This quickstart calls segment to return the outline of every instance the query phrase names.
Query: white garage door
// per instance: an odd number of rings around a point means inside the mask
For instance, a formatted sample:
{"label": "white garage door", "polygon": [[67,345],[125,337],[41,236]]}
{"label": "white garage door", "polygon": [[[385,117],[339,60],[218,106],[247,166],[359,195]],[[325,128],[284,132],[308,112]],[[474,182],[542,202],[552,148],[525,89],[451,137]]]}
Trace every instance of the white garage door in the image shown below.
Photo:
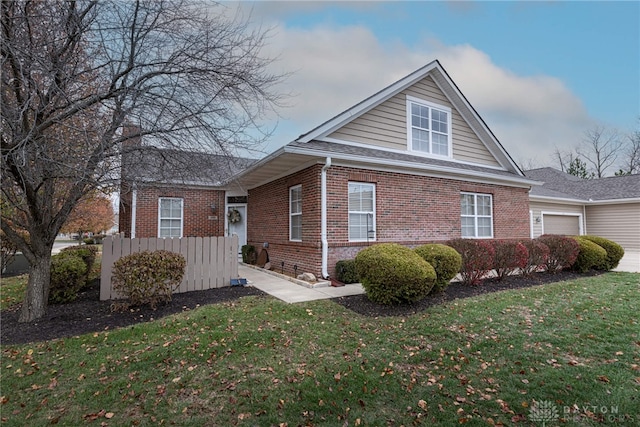
{"label": "white garage door", "polygon": [[580,235],[579,216],[573,216],[563,215],[543,214],[543,233],[546,234]]}

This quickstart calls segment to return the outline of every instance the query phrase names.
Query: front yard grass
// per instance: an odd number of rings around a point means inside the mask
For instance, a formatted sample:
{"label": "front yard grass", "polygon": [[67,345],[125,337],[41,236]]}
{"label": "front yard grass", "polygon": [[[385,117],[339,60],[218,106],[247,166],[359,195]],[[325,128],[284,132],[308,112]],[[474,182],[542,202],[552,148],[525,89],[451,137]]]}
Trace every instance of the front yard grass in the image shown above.
{"label": "front yard grass", "polygon": [[26,285],[28,280],[28,275],[24,274],[24,275],[9,277],[2,277],[0,285],[0,310],[3,310],[12,306],[22,301],[24,297],[26,289]]}
{"label": "front yard grass", "polygon": [[[209,306],[145,324],[73,338],[18,346],[2,346],[1,423],[8,426],[80,425],[92,420],[96,425],[280,425],[373,426],[398,425],[544,425],[640,424],[640,274],[609,273],[597,276],[520,290],[488,294],[431,308],[410,317],[371,318],[358,315],[329,300],[290,305],[269,297],[247,297],[231,303]],[[548,411],[530,411],[536,400]]]}

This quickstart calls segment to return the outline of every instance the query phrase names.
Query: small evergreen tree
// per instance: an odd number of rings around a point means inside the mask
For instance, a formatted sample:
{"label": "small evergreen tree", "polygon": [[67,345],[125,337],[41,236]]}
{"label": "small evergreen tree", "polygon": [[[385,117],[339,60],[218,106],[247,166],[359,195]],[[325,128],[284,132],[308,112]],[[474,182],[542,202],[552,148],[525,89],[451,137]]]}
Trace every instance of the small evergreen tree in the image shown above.
{"label": "small evergreen tree", "polygon": [[571,175],[573,175],[583,179],[591,179],[595,177],[595,174],[592,172],[588,172],[587,169],[586,163],[579,158],[580,157],[575,157],[569,164],[566,172]]}

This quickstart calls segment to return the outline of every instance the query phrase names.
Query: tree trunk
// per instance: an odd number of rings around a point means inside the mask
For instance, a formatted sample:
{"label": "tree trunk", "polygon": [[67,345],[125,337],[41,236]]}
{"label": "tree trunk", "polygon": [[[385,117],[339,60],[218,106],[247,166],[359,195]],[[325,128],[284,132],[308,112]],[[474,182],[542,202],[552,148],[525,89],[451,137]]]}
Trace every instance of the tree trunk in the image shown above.
{"label": "tree trunk", "polygon": [[27,288],[19,319],[19,322],[30,322],[43,317],[46,313],[46,309],[48,301],[50,278],[50,271],[51,251],[38,257],[35,263],[31,263]]}

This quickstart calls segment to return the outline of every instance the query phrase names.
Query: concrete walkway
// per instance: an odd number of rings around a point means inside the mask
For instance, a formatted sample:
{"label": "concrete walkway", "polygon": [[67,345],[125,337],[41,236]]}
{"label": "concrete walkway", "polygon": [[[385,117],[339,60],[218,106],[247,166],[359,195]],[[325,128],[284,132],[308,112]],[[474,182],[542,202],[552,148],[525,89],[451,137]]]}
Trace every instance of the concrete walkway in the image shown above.
{"label": "concrete walkway", "polygon": [[248,284],[283,301],[289,303],[293,303],[323,299],[327,299],[360,294],[365,292],[360,284],[351,284],[340,287],[324,286],[309,288],[291,281],[280,275],[271,274],[265,270],[257,269],[240,263],[238,270],[239,278],[247,278]]}
{"label": "concrete walkway", "polygon": [[621,260],[617,268],[616,267],[613,271],[627,272],[640,273],[640,250],[625,249],[625,254]]}

